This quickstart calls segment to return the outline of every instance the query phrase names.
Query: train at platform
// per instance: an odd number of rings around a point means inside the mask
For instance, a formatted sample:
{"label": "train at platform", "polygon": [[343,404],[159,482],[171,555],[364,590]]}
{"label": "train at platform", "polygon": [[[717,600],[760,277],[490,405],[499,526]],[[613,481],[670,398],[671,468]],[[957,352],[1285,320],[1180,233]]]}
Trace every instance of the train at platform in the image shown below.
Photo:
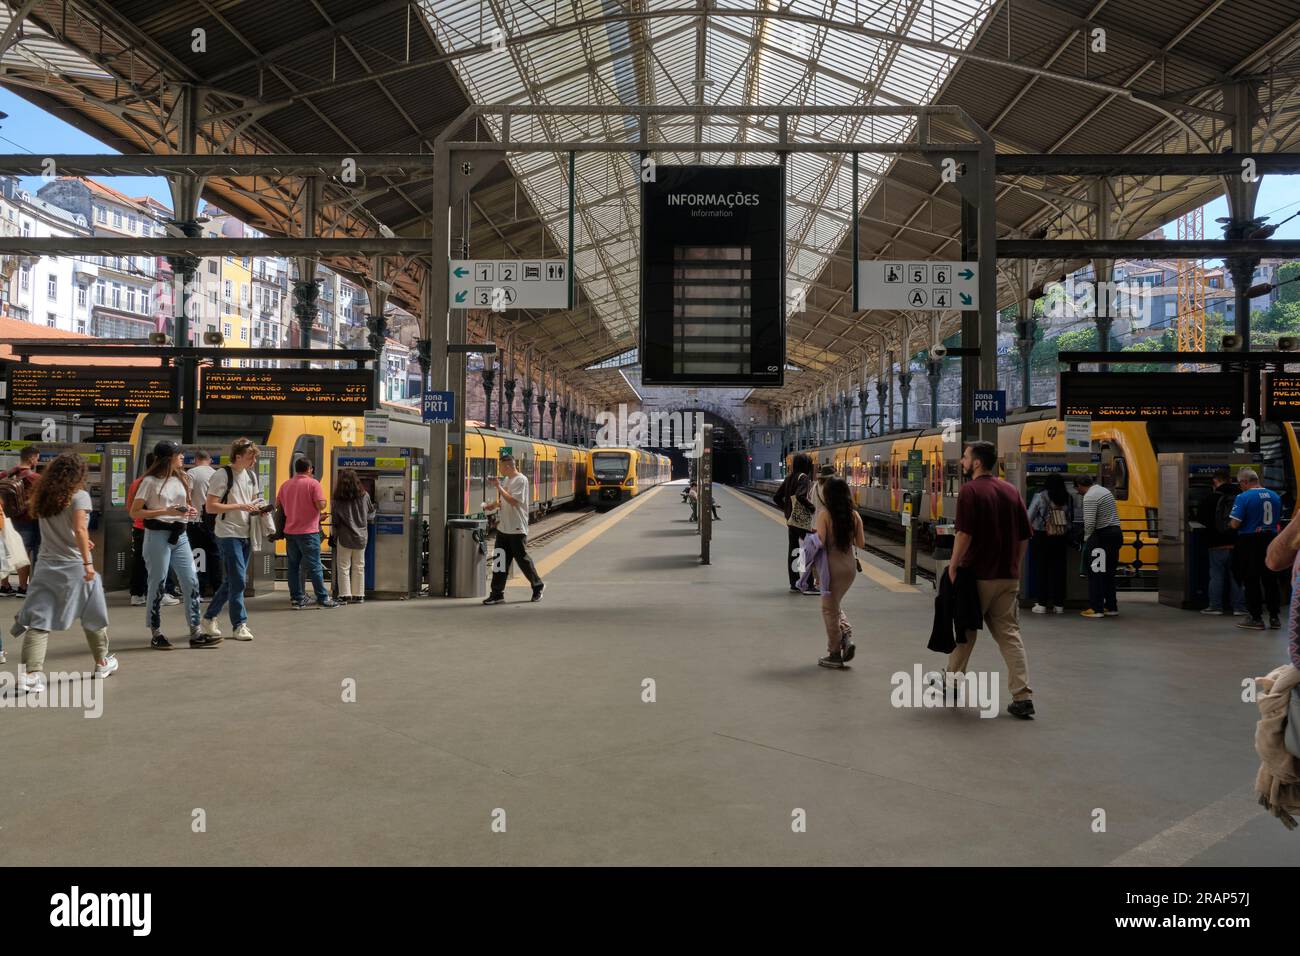
{"label": "train at platform", "polygon": [[[945,428],[924,428],[803,449],[813,460],[815,471],[828,464],[848,482],[854,502],[863,518],[880,531],[902,538],[909,452],[921,452],[921,494],[912,496],[909,520],[923,552],[933,548],[936,532],[954,522],[957,496],[962,482],[960,459],[963,449],[960,441],[944,441]],[[1236,422],[1184,421],[1095,421],[1091,423],[1091,451],[1099,460],[1100,481],[1114,494],[1123,534],[1120,562],[1128,578],[1153,580],[1158,567],[1159,495],[1158,455],[1165,452],[1234,451],[1241,428]],[[1294,510],[1300,462],[1300,442],[1293,422],[1264,423],[1259,436],[1263,484],[1279,493],[1287,516]],[[1009,452],[1064,452],[1066,428],[1054,406],[1011,413],[998,429],[997,442],[1000,460]],[[793,458],[792,452],[784,458],[787,475]]]}

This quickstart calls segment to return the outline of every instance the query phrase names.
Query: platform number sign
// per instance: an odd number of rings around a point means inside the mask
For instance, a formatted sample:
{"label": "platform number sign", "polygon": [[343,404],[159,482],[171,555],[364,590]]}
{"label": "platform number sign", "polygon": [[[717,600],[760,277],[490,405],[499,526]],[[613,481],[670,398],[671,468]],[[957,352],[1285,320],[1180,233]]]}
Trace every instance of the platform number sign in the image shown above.
{"label": "platform number sign", "polygon": [[499,312],[514,308],[537,309],[561,309],[569,307],[569,273],[567,260],[451,260],[449,264],[449,295],[451,307],[486,309]]}
{"label": "platform number sign", "polygon": [[425,423],[449,423],[453,421],[455,416],[454,392],[446,391],[426,390],[423,394],[423,413],[422,418]]}
{"label": "platform number sign", "polygon": [[858,263],[857,279],[858,289],[857,302],[860,309],[906,309],[940,311],[978,308],[978,263],[973,261],[899,261],[865,260]]}

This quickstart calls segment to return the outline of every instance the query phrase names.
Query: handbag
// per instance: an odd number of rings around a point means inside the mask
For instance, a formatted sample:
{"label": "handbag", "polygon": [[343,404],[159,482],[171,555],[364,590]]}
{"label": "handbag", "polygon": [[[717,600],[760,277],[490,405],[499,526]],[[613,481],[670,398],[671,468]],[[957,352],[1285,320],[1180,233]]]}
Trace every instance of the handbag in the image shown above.
{"label": "handbag", "polygon": [[24,544],[12,521],[6,519],[3,523],[3,528],[0,532],[4,548],[3,566],[0,570],[6,576],[30,565],[30,560]]}
{"label": "handbag", "polygon": [[1284,734],[1284,745],[1287,752],[1300,760],[1300,687],[1293,687],[1289,699],[1286,724]]}

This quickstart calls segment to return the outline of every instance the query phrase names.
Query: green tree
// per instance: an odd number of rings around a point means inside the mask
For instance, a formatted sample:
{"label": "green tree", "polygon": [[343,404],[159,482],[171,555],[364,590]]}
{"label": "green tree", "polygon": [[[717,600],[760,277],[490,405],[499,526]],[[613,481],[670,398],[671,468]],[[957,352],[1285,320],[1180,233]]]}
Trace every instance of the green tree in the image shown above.
{"label": "green tree", "polygon": [[1291,304],[1300,303],[1300,261],[1283,264],[1278,270],[1279,296],[1279,303]]}

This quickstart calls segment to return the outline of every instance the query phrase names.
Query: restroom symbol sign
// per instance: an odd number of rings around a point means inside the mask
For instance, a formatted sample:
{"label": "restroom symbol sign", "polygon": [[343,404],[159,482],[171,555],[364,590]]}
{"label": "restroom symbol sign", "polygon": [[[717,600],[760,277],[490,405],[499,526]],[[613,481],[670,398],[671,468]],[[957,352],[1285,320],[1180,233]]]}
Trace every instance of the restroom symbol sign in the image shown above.
{"label": "restroom symbol sign", "polygon": [[562,281],[565,277],[565,264],[560,262],[548,262],[546,266],[546,277],[548,281]]}

